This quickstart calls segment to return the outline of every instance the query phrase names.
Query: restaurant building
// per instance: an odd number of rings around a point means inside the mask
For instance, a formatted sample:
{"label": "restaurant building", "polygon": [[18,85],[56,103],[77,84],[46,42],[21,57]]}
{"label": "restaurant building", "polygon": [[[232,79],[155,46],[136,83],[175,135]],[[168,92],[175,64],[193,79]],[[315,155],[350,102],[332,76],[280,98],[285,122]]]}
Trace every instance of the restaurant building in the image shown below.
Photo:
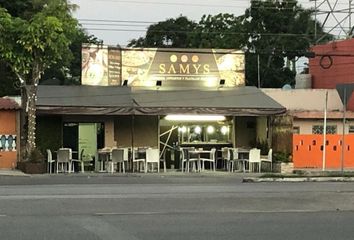
{"label": "restaurant building", "polygon": [[149,147],[160,148],[162,155],[178,146],[193,146],[206,148],[227,146],[250,147],[255,145],[257,141],[265,141],[271,144],[271,117],[286,112],[284,107],[257,88],[245,86],[244,65],[244,52],[235,50],[203,49],[124,49],[101,46],[84,46],[82,56],[82,86],[39,86],[37,106],[38,124],[38,140],[42,146],[50,148],[69,147],[78,151],[85,149],[86,156],[94,156],[98,149],[105,147]]}

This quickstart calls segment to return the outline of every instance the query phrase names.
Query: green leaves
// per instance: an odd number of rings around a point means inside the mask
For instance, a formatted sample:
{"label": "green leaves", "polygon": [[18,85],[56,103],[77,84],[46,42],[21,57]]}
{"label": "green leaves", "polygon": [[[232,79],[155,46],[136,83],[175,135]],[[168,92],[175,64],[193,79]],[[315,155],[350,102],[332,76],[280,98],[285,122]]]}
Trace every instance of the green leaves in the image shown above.
{"label": "green leaves", "polygon": [[11,68],[29,81],[27,82],[34,84],[34,80],[32,75],[34,65],[38,65],[39,74],[42,74],[45,70],[65,57],[70,59],[72,55],[69,47],[73,30],[77,30],[77,21],[72,19],[67,2],[63,0],[52,0],[43,5],[42,11],[33,14],[31,18],[27,20],[22,19],[18,17],[13,17],[8,14],[5,9],[0,8],[0,29],[1,33],[0,38],[0,55]]}

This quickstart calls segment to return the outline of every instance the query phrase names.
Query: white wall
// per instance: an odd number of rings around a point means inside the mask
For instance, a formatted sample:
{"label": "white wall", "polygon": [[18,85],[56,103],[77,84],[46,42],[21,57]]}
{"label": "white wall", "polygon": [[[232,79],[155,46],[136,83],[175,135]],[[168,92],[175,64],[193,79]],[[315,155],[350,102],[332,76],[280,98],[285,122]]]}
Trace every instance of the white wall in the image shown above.
{"label": "white wall", "polygon": [[[299,127],[300,129],[300,134],[312,134],[312,126],[315,125],[319,125],[323,126],[323,119],[315,120],[302,120],[294,119],[293,123],[293,127]],[[337,125],[337,134],[342,134],[343,129],[342,126],[343,125],[342,120],[327,120],[327,126],[332,125]],[[345,134],[349,133],[349,127],[350,125],[354,126],[354,121],[348,121],[347,120]]]}

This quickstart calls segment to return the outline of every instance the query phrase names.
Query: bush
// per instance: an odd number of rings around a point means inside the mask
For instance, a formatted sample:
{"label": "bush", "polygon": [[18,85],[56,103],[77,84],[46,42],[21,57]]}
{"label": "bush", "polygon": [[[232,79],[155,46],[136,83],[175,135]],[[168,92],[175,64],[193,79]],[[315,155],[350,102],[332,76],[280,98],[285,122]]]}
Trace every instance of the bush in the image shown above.
{"label": "bush", "polygon": [[251,143],[251,146],[257,148],[261,150],[261,155],[266,155],[268,154],[269,148],[267,140],[263,140],[257,139],[255,142]]}
{"label": "bush", "polygon": [[41,151],[36,148],[32,150],[28,157],[29,162],[36,163],[40,163],[45,162],[45,158],[43,154],[42,155]]}
{"label": "bush", "polygon": [[276,162],[282,162],[286,163],[291,162],[291,159],[288,157],[290,157],[290,153],[284,152],[274,152],[273,155],[273,161]]}

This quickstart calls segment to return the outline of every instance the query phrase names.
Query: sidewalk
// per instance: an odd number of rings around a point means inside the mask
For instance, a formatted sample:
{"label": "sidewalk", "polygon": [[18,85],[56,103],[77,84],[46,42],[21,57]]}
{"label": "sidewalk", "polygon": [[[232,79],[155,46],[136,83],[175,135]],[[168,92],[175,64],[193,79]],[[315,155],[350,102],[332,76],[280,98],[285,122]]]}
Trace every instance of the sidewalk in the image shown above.
{"label": "sidewalk", "polygon": [[258,177],[245,177],[242,182],[249,182],[253,183],[264,182],[354,182],[354,170],[347,170],[343,172],[336,170],[329,170],[325,171],[312,169],[299,169],[295,170],[293,174],[271,174],[273,173],[264,174]]}
{"label": "sidewalk", "polygon": [[20,176],[24,177],[28,177],[31,175],[26,174],[19,170],[14,170],[8,169],[10,170],[5,170],[1,169],[0,172],[0,176],[16,176],[16,177]]}

